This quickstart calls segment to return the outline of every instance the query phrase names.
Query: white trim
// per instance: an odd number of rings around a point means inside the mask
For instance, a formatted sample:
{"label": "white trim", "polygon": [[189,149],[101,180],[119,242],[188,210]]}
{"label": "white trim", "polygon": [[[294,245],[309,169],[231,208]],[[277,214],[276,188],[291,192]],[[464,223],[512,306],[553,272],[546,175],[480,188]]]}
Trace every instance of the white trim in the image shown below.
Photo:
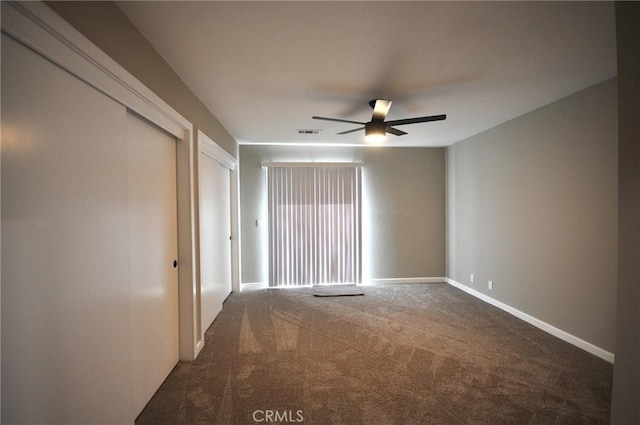
{"label": "white trim", "polygon": [[248,289],[252,290],[263,289],[268,289],[269,287],[268,283],[266,282],[250,282],[246,283],[241,283],[240,286],[240,290],[241,292]]}
{"label": "white trim", "polygon": [[311,161],[305,162],[274,162],[264,161],[260,164],[263,168],[274,167],[363,167],[363,163],[359,162],[315,162]]}
{"label": "white trim", "polygon": [[237,165],[237,159],[230,154],[216,143],[204,133],[200,130],[198,130],[198,144],[200,152],[206,155],[227,168],[234,170]]}
{"label": "white trim", "polygon": [[179,262],[184,265],[179,268],[179,300],[180,360],[194,360],[203,346],[204,337],[199,325],[200,293],[196,281],[196,262],[194,218],[194,199],[195,195],[193,154],[194,140],[193,125],[152,91],[54,12],[41,2],[1,2],[2,32],[129,109],[140,115],[178,139],[176,164],[177,172],[178,248]]}
{"label": "white trim", "polygon": [[416,277],[414,278],[387,278],[371,279],[365,284],[372,285],[399,284],[410,284],[414,283],[418,284],[431,283],[445,283],[448,279],[444,277]]}
{"label": "white trim", "polygon": [[455,287],[512,315],[550,334],[575,346],[611,363],[614,363],[614,354],[594,345],[584,340],[532,316],[514,308],[497,300],[447,277],[446,282]]}
{"label": "white trim", "polygon": [[240,246],[240,223],[239,200],[238,170],[237,169],[230,169],[230,186],[231,194],[230,198],[231,208],[231,256],[232,288],[232,292],[240,292]]}
{"label": "white trim", "polygon": [[121,66],[44,4],[40,2],[2,2],[2,31],[105,94],[139,114],[178,138],[183,139],[185,129],[191,128],[191,123],[183,117]]}

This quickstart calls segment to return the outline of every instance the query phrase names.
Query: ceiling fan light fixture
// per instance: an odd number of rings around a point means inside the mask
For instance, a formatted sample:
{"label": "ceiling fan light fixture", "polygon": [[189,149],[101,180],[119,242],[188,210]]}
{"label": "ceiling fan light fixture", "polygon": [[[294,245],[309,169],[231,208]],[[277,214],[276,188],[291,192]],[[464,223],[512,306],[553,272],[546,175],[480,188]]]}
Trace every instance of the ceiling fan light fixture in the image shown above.
{"label": "ceiling fan light fixture", "polygon": [[392,120],[387,121],[386,119],[392,102],[389,100],[378,99],[369,101],[369,105],[374,109],[372,116],[371,121],[365,122],[318,116],[312,116],[312,119],[343,123],[357,124],[362,126],[337,133],[339,135],[345,135],[365,129],[365,142],[371,144],[382,144],[386,139],[386,134],[390,133],[395,136],[400,136],[407,135],[407,133],[396,128],[397,126],[443,120],[447,118],[445,114]]}
{"label": "ceiling fan light fixture", "polygon": [[365,124],[365,142],[371,144],[378,144],[383,143],[386,139],[386,124],[383,122],[370,122]]}

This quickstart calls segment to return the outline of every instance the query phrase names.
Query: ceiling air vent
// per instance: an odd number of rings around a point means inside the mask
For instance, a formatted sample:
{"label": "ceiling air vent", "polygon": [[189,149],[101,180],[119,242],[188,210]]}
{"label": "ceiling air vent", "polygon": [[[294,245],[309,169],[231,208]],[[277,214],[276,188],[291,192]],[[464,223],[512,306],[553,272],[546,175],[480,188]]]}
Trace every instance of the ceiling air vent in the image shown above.
{"label": "ceiling air vent", "polygon": [[297,134],[310,135],[319,134],[321,130],[317,129],[297,129]]}

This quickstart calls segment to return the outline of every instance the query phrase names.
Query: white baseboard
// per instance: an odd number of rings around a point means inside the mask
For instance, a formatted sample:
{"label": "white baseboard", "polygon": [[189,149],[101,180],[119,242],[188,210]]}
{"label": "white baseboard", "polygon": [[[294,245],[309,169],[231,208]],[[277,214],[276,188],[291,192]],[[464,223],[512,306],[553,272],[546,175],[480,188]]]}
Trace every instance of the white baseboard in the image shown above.
{"label": "white baseboard", "polygon": [[554,336],[609,362],[614,364],[614,354],[592,344],[580,338],[568,333],[549,324],[512,307],[484,294],[458,282],[446,277],[445,281],[449,284],[506,312]]}
{"label": "white baseboard", "polygon": [[[392,278],[370,279],[369,282],[364,282],[359,285],[374,285],[397,284],[415,283],[419,284],[428,283],[447,283],[447,277],[413,277],[411,278]],[[262,289],[269,288],[268,282],[248,282],[246,283],[241,283],[241,291],[245,289]],[[288,286],[278,287],[281,288],[288,288]],[[300,288],[304,286],[291,286]]]}
{"label": "white baseboard", "polygon": [[390,278],[370,279],[368,283],[364,284],[373,285],[395,284],[408,283],[443,283],[447,282],[447,278],[443,277],[415,277],[411,278]]}
{"label": "white baseboard", "polygon": [[249,282],[247,283],[241,283],[240,286],[240,292],[244,291],[245,290],[250,290],[265,289],[269,287],[268,283],[266,282]]}

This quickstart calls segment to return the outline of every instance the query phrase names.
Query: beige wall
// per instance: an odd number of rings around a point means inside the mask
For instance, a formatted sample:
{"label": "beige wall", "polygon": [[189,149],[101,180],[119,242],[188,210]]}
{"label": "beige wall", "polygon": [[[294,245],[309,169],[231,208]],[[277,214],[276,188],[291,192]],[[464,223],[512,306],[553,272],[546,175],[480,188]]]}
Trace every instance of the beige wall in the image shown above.
{"label": "beige wall", "polygon": [[[444,277],[445,268],[444,148],[376,148],[340,147],[328,148],[269,146],[240,146],[240,184],[242,283],[267,282],[267,258],[263,249],[266,239],[266,225],[256,228],[255,219],[266,219],[265,184],[265,173],[261,166],[261,161],[351,161],[364,163],[363,174],[363,208],[368,210],[369,223],[363,230],[363,239],[369,238],[369,245],[363,247],[364,277],[374,279],[393,278]],[[370,274],[367,276],[367,263]]]}
{"label": "beige wall", "polygon": [[109,1],[88,2],[84,1],[47,1],[46,4],[133,75],[204,133],[235,157],[237,156],[237,144],[233,138],[191,90],[186,85],[114,3]]}
{"label": "beige wall", "polygon": [[640,2],[616,2],[618,64],[619,124],[619,220],[617,321],[616,360],[615,358],[611,422],[615,425],[640,424],[640,334],[640,78]]}
{"label": "beige wall", "polygon": [[[612,79],[527,114],[447,148],[448,244],[448,277],[610,352],[614,351],[615,333],[617,238],[617,106],[616,80]],[[493,281],[494,289],[488,290],[488,279]],[[475,283],[470,282],[470,273],[475,273]]]}

